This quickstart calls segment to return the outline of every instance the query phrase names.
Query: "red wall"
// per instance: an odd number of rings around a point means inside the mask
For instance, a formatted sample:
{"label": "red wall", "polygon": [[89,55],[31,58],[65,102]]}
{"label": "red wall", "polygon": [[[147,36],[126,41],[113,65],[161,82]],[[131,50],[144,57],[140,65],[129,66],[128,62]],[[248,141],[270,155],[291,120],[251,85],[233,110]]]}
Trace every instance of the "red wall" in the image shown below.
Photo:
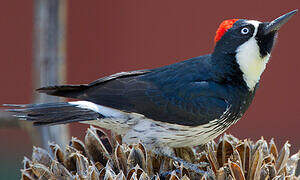
{"label": "red wall", "polygon": [[[79,1],[73,0],[69,2],[68,15],[68,67],[68,83],[87,83],[100,77],[122,71],[157,67],[181,61],[188,58],[205,54],[212,51],[215,31],[221,21],[228,18],[242,18],[257,19],[263,21],[271,20],[282,14],[299,7],[300,0],[286,0],[285,3],[271,0],[233,1],[211,1],[189,0],[185,1],[173,0],[135,0],[127,1],[117,0],[111,1],[99,0]],[[299,66],[300,18],[298,13],[280,32],[278,41],[266,70],[263,75],[260,86],[253,103],[242,120],[228,131],[241,138],[249,137],[256,140],[262,136],[267,138],[274,137],[281,145],[286,140],[290,140],[293,145],[293,150],[300,149],[299,134],[300,118],[299,103],[300,99]],[[32,95],[31,70],[32,48],[32,1],[23,1],[11,0],[0,4],[0,80],[1,84],[0,103],[29,103]],[[8,148],[14,148],[16,143],[20,143],[24,138],[28,138],[23,131],[0,130],[0,137],[5,139]],[[77,123],[72,125],[73,135],[80,136],[85,132],[82,126]]]}

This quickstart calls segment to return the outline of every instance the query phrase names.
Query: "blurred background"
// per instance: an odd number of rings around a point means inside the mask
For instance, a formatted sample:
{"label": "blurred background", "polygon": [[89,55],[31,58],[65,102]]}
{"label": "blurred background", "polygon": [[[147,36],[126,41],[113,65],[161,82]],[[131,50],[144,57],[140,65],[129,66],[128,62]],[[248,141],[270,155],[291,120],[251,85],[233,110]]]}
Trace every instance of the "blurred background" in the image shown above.
{"label": "blurred background", "polygon": [[[104,76],[117,72],[159,67],[212,52],[214,45],[213,38],[220,22],[225,19],[236,18],[256,19],[262,21],[269,21],[285,13],[300,7],[300,0],[275,1],[271,0],[232,1],[166,0],[134,0],[130,1],[114,0],[96,0],[82,1],[76,0],[64,1],[59,11],[65,25],[65,33],[58,37],[58,41],[63,40],[59,50],[65,51],[60,58],[66,58],[66,63],[59,64],[62,77],[59,83],[66,83],[70,84],[87,83]],[[287,139],[292,145],[292,155],[300,149],[300,135],[299,131],[300,123],[300,93],[299,73],[300,61],[299,57],[300,27],[300,18],[298,12],[280,31],[277,43],[272,54],[272,57],[262,77],[260,87],[251,106],[242,119],[234,126],[227,131],[240,139],[249,138],[256,140],[262,136],[269,140],[274,136],[276,144],[281,147]],[[37,28],[39,24],[35,23],[39,17],[37,5],[40,0],[29,0],[25,1],[11,0],[0,3],[0,81],[1,85],[0,104],[7,103],[30,103],[37,99],[34,89],[39,84],[37,74],[39,67],[34,61],[37,57],[36,51],[42,46],[36,40]],[[37,145],[31,137],[37,135],[28,133],[28,129],[32,129],[30,123],[20,125],[16,123],[4,121],[5,118],[0,118],[0,179],[19,179],[23,156],[31,156],[32,146]],[[72,123],[70,127],[70,134],[80,139],[84,137],[86,126],[78,123]],[[47,25],[47,21],[42,20],[42,24]],[[4,113],[0,110],[0,115]]]}

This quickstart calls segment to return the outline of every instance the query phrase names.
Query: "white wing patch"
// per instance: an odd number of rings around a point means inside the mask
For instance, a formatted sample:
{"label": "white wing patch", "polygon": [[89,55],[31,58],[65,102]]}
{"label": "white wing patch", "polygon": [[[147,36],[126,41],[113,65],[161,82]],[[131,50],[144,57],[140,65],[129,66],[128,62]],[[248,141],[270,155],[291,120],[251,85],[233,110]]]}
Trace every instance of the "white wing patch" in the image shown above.
{"label": "white wing patch", "polygon": [[127,133],[133,125],[137,124],[140,120],[145,118],[143,115],[135,113],[128,113],[112,108],[100,105],[87,101],[74,101],[72,102],[68,102],[68,103],[84,109],[89,109],[94,111],[105,117],[89,121],[81,121],[81,123],[93,125],[107,129],[111,130],[117,133],[122,135]]}
{"label": "white wing patch", "polygon": [[72,102],[69,102],[69,104],[76,105],[81,108],[85,109],[89,109],[94,111],[106,117],[121,118],[125,116],[125,113],[121,111],[116,109],[103,106],[99,105],[96,104],[88,101],[76,101]]}
{"label": "white wing patch", "polygon": [[250,90],[253,90],[255,86],[259,81],[261,75],[265,68],[270,56],[269,54],[262,58],[259,51],[259,47],[255,38],[256,34],[257,34],[258,28],[260,22],[252,20],[247,22],[250,23],[254,25],[255,29],[255,30],[252,37],[246,42],[237,48],[236,53],[236,58],[238,65],[239,63],[240,68],[243,73],[243,77],[247,85]]}

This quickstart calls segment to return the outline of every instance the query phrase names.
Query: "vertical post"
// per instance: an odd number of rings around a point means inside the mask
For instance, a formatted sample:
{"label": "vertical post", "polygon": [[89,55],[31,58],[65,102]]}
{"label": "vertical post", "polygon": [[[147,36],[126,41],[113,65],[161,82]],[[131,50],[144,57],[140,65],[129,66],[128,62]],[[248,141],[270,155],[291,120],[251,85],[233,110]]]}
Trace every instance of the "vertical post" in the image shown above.
{"label": "vertical post", "polygon": [[[65,81],[66,51],[66,24],[67,2],[66,0],[34,0],[34,43],[33,48],[34,52],[34,71],[33,75],[34,83],[34,87],[36,88],[63,83]],[[48,142],[53,141],[61,145],[66,145],[69,138],[69,130],[67,125],[59,125],[61,126],[40,127],[39,130],[40,139],[38,144],[46,148],[48,147]],[[60,101],[58,97],[48,96],[44,94],[35,94],[35,103]]]}

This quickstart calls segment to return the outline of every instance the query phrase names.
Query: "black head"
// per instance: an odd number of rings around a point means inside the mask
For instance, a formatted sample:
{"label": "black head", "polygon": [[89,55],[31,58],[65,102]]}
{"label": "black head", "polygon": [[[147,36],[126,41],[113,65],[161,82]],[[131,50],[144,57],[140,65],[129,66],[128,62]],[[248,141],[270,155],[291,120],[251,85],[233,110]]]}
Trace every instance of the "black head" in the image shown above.
{"label": "black head", "polygon": [[220,51],[227,54],[235,54],[238,48],[242,45],[248,41],[253,37],[257,42],[259,49],[261,57],[265,57],[268,54],[270,54],[276,38],[277,33],[281,26],[287,22],[298,10],[293,11],[288,13],[278,18],[271,22],[261,22],[253,20],[238,19],[234,19],[223,21],[217,31],[215,39],[216,42],[215,51]]}
{"label": "black head", "polygon": [[251,92],[259,81],[261,75],[265,68],[268,61],[279,29],[284,24],[298,11],[294,10],[270,22],[261,22],[253,20],[237,19],[233,19],[222,22],[216,34],[215,40],[216,44],[213,55],[214,64],[216,64],[223,69],[228,69],[224,72],[226,77],[229,73],[233,77],[242,74],[242,78],[247,85],[247,86]]}

